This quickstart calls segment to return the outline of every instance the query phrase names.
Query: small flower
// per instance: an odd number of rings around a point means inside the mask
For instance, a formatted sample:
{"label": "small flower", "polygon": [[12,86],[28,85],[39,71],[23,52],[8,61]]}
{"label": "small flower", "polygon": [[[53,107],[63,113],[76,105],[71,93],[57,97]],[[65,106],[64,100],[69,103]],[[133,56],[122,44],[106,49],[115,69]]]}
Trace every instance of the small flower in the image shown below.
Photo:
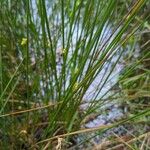
{"label": "small flower", "polygon": [[22,130],[21,129],[20,134],[27,134],[27,131],[26,130]]}
{"label": "small flower", "polygon": [[79,69],[77,68],[75,68],[74,72],[76,75],[79,71]]}
{"label": "small flower", "polygon": [[47,41],[47,46],[50,47],[50,41]]}
{"label": "small flower", "polygon": [[27,38],[22,38],[21,44],[22,46],[27,44]]}
{"label": "small flower", "polygon": [[73,87],[73,91],[77,90],[79,84],[76,82]]}
{"label": "small flower", "polygon": [[66,53],[66,49],[63,49],[62,52],[64,55]]}

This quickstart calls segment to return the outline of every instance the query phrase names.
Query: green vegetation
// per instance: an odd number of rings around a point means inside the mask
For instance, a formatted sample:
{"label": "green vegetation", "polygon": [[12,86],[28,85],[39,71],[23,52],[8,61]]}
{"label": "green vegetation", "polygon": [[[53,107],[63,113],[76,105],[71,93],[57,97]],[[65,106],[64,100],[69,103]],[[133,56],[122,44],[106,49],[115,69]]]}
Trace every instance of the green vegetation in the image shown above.
{"label": "green vegetation", "polygon": [[[134,2],[121,0],[120,1],[112,0],[46,0],[0,0],[1,7],[0,12],[1,17],[0,26],[0,120],[0,148],[5,150],[10,149],[16,150],[21,149],[57,149],[86,149],[86,145],[90,149],[122,148],[133,149],[146,150],[150,149],[149,129],[150,119],[150,69],[150,45],[149,37],[150,27],[148,8],[150,4],[147,0],[138,0]],[[86,124],[101,114],[106,114],[112,109],[105,106],[111,104],[117,105],[123,110],[127,109],[121,118],[114,120],[110,123],[87,129]],[[105,132],[108,135],[104,137],[110,142],[100,142],[94,147],[92,141],[97,136],[101,139]],[[120,129],[126,132],[122,135],[115,133],[114,129]],[[115,70],[123,63],[123,69],[116,73]],[[89,90],[95,81],[97,82],[97,86]],[[106,88],[110,82],[116,80],[109,88]]]}

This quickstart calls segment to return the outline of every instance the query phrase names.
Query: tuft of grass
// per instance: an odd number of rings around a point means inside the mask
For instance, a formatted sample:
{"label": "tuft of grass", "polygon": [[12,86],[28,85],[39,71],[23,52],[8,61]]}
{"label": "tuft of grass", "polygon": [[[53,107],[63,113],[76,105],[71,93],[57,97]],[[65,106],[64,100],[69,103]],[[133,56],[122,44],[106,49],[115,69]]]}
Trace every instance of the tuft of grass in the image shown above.
{"label": "tuft of grass", "polygon": [[[126,52],[125,46],[131,41],[136,32],[142,29],[144,22],[139,21],[137,18],[144,18],[146,13],[140,13],[146,2],[143,0],[139,0],[130,6],[128,12],[122,5],[119,10],[122,17],[115,16],[119,6],[112,0],[84,0],[86,1],[78,0],[61,0],[49,1],[41,0],[13,1],[1,0],[1,28],[0,71],[0,126],[1,128],[0,133],[4,137],[0,139],[0,143],[4,148],[21,149],[30,148],[36,145],[39,150],[48,146],[43,141],[49,142],[52,139],[54,143],[50,144],[49,148],[53,148],[57,145],[55,139],[65,137],[66,142],[71,142],[74,134],[79,134],[83,132],[93,132],[99,130],[102,135],[102,128],[86,129],[81,130],[81,126],[84,119],[89,115],[101,109],[105,101],[108,105],[112,101],[111,98],[119,93],[112,94],[112,86],[103,92],[107,85],[114,77],[114,71]],[[148,83],[148,79],[149,70],[141,74],[135,75],[130,78],[129,75],[132,74],[137,62],[132,67],[128,68],[120,80],[116,80],[115,84],[119,83],[122,87],[123,96],[126,96],[126,91],[130,93],[130,86],[133,82],[143,78]],[[132,117],[127,118],[124,120],[104,127],[105,130],[122,124],[139,117],[143,116],[149,112],[148,108],[146,111],[137,113]],[[82,104],[87,97],[87,102],[90,100],[86,109],[83,113],[80,110]],[[90,91],[91,87],[96,80],[98,86]],[[129,48],[128,52],[131,56],[135,53],[132,48]],[[142,88],[140,92],[143,92]]]}

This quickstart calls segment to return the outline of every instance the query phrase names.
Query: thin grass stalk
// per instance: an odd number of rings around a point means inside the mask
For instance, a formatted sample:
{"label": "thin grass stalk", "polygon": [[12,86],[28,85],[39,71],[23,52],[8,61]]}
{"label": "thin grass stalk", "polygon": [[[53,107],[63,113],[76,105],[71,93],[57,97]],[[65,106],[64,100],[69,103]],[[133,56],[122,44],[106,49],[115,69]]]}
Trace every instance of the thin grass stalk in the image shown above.
{"label": "thin grass stalk", "polygon": [[[46,43],[46,38],[45,23],[45,18],[43,14],[43,9],[41,8],[40,12],[41,10],[41,18],[42,32],[42,37],[43,41],[42,44],[43,42],[44,52],[44,66],[45,74],[46,78],[45,76],[46,86],[45,92],[46,94],[46,100],[50,99],[48,97],[48,70],[47,72],[48,64],[47,52]],[[40,1],[39,5],[42,6],[42,2]]]}
{"label": "thin grass stalk", "polygon": [[[56,57],[54,53],[52,41],[51,33],[49,27],[48,19],[45,5],[45,1],[43,0],[42,0],[43,12],[45,18],[47,31],[50,44],[50,48],[51,54],[52,66],[51,64],[52,71],[54,75],[55,80],[57,88],[56,90],[59,91],[58,94],[60,93],[60,86],[58,80],[56,66],[56,59],[55,61]],[[56,99],[59,99],[57,97],[56,95]]]}
{"label": "thin grass stalk", "polygon": [[[0,45],[0,85],[1,83],[0,89],[0,93],[2,93],[3,89],[3,70],[2,57],[2,42]],[[0,26],[0,38],[2,38],[2,29]],[[2,0],[0,3],[0,4],[2,8]],[[0,13],[0,18],[2,18],[2,16]]]}
{"label": "thin grass stalk", "polygon": [[16,87],[19,82],[20,78],[20,76],[19,76],[16,81],[11,90],[8,96],[0,109],[0,113],[1,115],[4,110],[7,104],[9,99],[13,93]]}
{"label": "thin grass stalk", "polygon": [[120,141],[125,145],[132,150],[137,150],[131,146],[131,145],[126,142],[120,137],[116,134],[114,133],[113,133],[119,140]]}
{"label": "thin grass stalk", "polygon": [[[65,74],[67,73],[67,68],[66,70],[68,63],[67,65],[67,60],[69,59],[67,59],[69,54],[68,53],[70,48],[71,38],[74,32],[75,27],[77,20],[78,17],[79,17],[81,9],[83,3],[81,0],[81,4],[80,2],[79,6],[76,6],[78,2],[79,1],[75,0],[74,4],[73,5],[73,12],[72,10],[71,15],[69,19],[69,31],[66,41],[67,39],[66,47],[63,48],[63,58],[62,73],[61,79],[60,83],[61,81],[60,85],[62,86],[63,83],[64,85],[64,89],[62,91],[64,92],[63,96],[65,94],[66,88],[65,84],[66,76]],[[62,18],[62,27],[64,26],[63,23],[64,18]],[[75,18],[76,14],[75,16],[76,12],[78,14],[76,15],[79,16]],[[63,0],[62,1],[62,5],[61,5],[63,9]],[[64,11],[62,8],[62,13],[64,13]],[[60,14],[64,16],[66,14]],[[79,7],[78,9],[75,7]],[[74,24],[74,28],[73,26]]]}
{"label": "thin grass stalk", "polygon": [[22,64],[24,59],[23,59],[18,66],[11,78],[4,89],[0,96],[0,100],[2,104],[2,99],[8,88],[15,77],[19,70]]}
{"label": "thin grass stalk", "polygon": [[[19,115],[24,113],[36,111],[48,108],[54,106],[58,105],[62,102],[59,102],[55,104],[50,104],[43,106],[38,107],[25,110],[19,111],[14,112],[1,115],[0,114],[0,118],[11,116]],[[7,98],[6,100],[8,103],[9,98]],[[12,90],[11,94],[13,92]],[[10,96],[9,95],[9,97],[10,97]]]}
{"label": "thin grass stalk", "polygon": [[[29,19],[30,15],[29,17],[30,13],[30,7],[29,0],[27,0],[27,15],[26,13],[27,17],[27,29],[26,30],[27,36],[26,51],[26,58],[25,56],[26,62],[26,86],[27,96],[26,94],[27,102],[27,107],[28,109],[30,105],[29,94],[29,78],[30,74],[29,69],[29,39],[30,41],[29,36],[29,23],[30,19],[29,21],[30,17]],[[30,121],[29,114],[27,116],[27,121],[29,122]]]}
{"label": "thin grass stalk", "polygon": [[[64,0],[62,0],[60,1],[61,5],[60,3],[61,7],[61,28],[62,42],[62,51],[64,52],[65,50],[65,20],[64,5]],[[66,76],[66,62],[67,52],[65,53],[62,53],[63,57],[63,64],[61,72],[60,83],[60,89],[59,100],[61,97],[61,91],[65,91],[65,81],[64,83]]]}

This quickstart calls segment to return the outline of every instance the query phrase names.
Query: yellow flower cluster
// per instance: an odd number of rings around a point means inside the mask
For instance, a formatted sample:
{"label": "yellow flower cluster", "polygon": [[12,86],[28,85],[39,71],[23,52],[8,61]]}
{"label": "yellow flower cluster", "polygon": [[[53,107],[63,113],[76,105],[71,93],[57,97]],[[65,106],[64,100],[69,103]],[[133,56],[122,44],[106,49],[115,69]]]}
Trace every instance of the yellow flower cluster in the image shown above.
{"label": "yellow flower cluster", "polygon": [[27,44],[27,38],[22,38],[21,44],[22,46]]}

